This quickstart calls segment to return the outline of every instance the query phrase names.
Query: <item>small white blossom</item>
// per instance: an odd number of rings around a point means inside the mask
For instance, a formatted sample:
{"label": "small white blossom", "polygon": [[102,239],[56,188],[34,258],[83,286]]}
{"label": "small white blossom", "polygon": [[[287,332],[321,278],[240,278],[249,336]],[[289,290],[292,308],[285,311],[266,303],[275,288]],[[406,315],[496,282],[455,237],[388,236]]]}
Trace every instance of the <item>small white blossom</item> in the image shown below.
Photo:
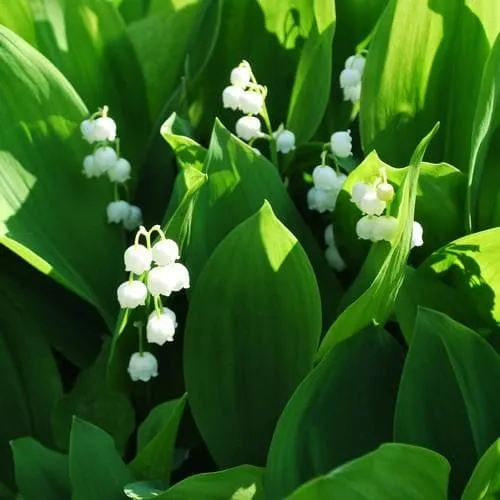
{"label": "small white blossom", "polygon": [[112,148],[108,146],[103,146],[96,149],[94,153],[94,159],[96,166],[100,168],[103,172],[114,166],[117,160],[117,156],[116,151]]}
{"label": "small white blossom", "polygon": [[142,212],[140,208],[136,206],[129,204],[129,210],[126,216],[123,221],[123,226],[127,231],[132,231],[138,228],[142,223]]}
{"label": "small white blossom", "polygon": [[314,168],[312,174],[314,187],[327,190],[332,189],[337,189],[339,185],[339,180],[337,174],[333,168],[329,166],[325,165],[319,165]]}
{"label": "small white blossom", "polygon": [[342,131],[336,132],[332,134],[330,140],[330,144],[332,152],[336,157],[341,158],[345,158],[352,155],[352,139],[350,134],[350,130],[346,131]]}
{"label": "small white blossom", "polygon": [[166,266],[171,264],[175,262],[180,257],[179,252],[179,248],[177,244],[174,240],[170,239],[162,239],[154,244],[152,248],[152,253],[153,259],[157,265]]}
{"label": "small white blossom", "polygon": [[356,70],[362,75],[364,71],[366,61],[364,56],[358,54],[358,55],[351,56],[347,59],[345,63],[345,69]]}
{"label": "small white blossom", "polygon": [[95,129],[94,125],[94,121],[89,120],[84,120],[81,124],[80,126],[80,130],[82,134],[83,139],[90,143],[92,143],[96,141],[95,135],[94,133]]}
{"label": "small white blossom", "polygon": [[284,129],[277,136],[276,141],[276,145],[277,151],[286,154],[295,149],[295,135],[292,131]]}
{"label": "small white blossom", "polygon": [[261,156],[262,154],[259,149],[258,149],[254,147],[250,148],[252,149],[254,153],[258,156]]}
{"label": "small white blossom", "polygon": [[121,223],[129,217],[130,211],[130,204],[123,200],[114,201],[109,203],[107,207],[107,213],[108,223]]}
{"label": "small white blossom", "polygon": [[343,270],[347,267],[338,250],[335,245],[331,245],[326,248],[325,255],[328,265],[339,272]]}
{"label": "small white blossom", "polygon": [[344,101],[350,101],[354,103],[358,102],[360,100],[361,94],[361,89],[362,87],[360,82],[359,84],[358,84],[354,86],[348,86],[343,88]]}
{"label": "small white blossom", "polygon": [[372,185],[364,194],[361,199],[358,206],[362,212],[368,215],[381,215],[386,207],[386,202],[379,199],[375,189]]}
{"label": "small white blossom", "polygon": [[147,289],[145,285],[140,281],[134,280],[136,281],[128,281],[123,283],[118,287],[117,292],[117,297],[121,308],[128,308],[132,309],[145,304],[147,296]]}
{"label": "small white blossom", "polygon": [[243,92],[239,100],[239,108],[243,113],[248,114],[260,114],[262,110],[264,102],[263,94],[252,90],[248,90]]}
{"label": "small white blossom", "polygon": [[124,255],[125,270],[130,271],[137,275],[140,275],[147,271],[151,268],[152,258],[152,252],[146,246],[138,244],[134,244],[125,250]]}
{"label": "small white blossom", "polygon": [[158,376],[158,363],[156,358],[151,352],[145,352],[141,353],[137,352],[131,356],[127,370],[133,382],[134,381],[139,381],[147,382],[152,378]]}
{"label": "small white blossom", "polygon": [[164,307],[162,313],[158,315],[157,311],[153,311],[149,316],[147,326],[147,341],[150,343],[155,343],[161,346],[166,342],[172,342],[174,339],[175,332],[177,325],[176,316],[174,312],[168,308]]}
{"label": "small white blossom", "polygon": [[375,242],[383,240],[387,241],[391,241],[394,237],[397,227],[397,219],[392,216],[381,216],[376,219],[373,230],[372,239]]}
{"label": "small white blossom", "polygon": [[184,288],[189,288],[190,284],[189,273],[186,267],[179,263],[176,262],[169,265],[155,267],[148,272],[147,285],[150,293],[154,296],[162,295],[166,296],[170,296],[172,292],[178,291]]}
{"label": "small white blossom", "polygon": [[239,109],[240,105],[239,106],[241,96],[244,92],[243,88],[236,86],[232,85],[225,88],[222,93],[223,107],[228,108],[235,110]]}
{"label": "small white blossom", "polygon": [[111,182],[122,183],[126,182],[130,179],[131,169],[131,165],[126,159],[122,158],[118,158],[116,162],[110,166],[107,172],[108,177]]}
{"label": "small white blossom", "polygon": [[94,125],[93,136],[96,141],[114,141],[116,138],[116,131],[117,129],[115,121],[112,118],[105,116],[98,118],[94,120],[93,125]]}
{"label": "small white blossom", "polygon": [[423,239],[423,228],[421,224],[415,221],[414,220],[412,227],[412,231],[411,248],[422,246],[424,242]]}
{"label": "small white blossom", "polygon": [[344,69],[340,74],[340,88],[352,87],[360,84],[361,80],[361,75],[358,70],[352,69]]}
{"label": "small white blossom", "polygon": [[232,85],[245,89],[249,85],[251,78],[251,72],[249,67],[245,64],[235,67],[231,72],[230,77],[230,81]]}
{"label": "small white blossom", "polygon": [[254,138],[261,136],[261,122],[257,117],[253,116],[242,116],[236,123],[236,132],[237,136],[246,141],[248,141]]}
{"label": "small white blossom", "polygon": [[351,193],[351,202],[352,202],[359,206],[361,200],[365,194],[365,193],[371,189],[371,185],[367,184],[363,182],[357,182],[357,183],[353,185]]}
{"label": "small white blossom", "polygon": [[366,215],[359,220],[356,225],[356,232],[359,239],[368,240],[373,240],[373,235],[376,223],[377,223],[377,217],[368,215]]}
{"label": "small white blossom", "polygon": [[83,173],[87,178],[98,177],[102,175],[103,171],[96,163],[93,155],[88,155],[84,157],[83,166]]}
{"label": "small white blossom", "polygon": [[385,182],[377,185],[376,192],[378,198],[383,201],[391,201],[394,197],[395,194],[393,186],[390,184]]}
{"label": "small white blossom", "polygon": [[331,224],[327,225],[324,231],[324,240],[326,245],[329,246],[334,246],[335,244],[335,239],[333,230],[333,226],[334,225]]}
{"label": "small white blossom", "polygon": [[338,191],[331,189],[327,190],[315,187],[312,187],[307,194],[307,198],[308,208],[311,210],[315,210],[321,213],[334,210],[338,194]]}

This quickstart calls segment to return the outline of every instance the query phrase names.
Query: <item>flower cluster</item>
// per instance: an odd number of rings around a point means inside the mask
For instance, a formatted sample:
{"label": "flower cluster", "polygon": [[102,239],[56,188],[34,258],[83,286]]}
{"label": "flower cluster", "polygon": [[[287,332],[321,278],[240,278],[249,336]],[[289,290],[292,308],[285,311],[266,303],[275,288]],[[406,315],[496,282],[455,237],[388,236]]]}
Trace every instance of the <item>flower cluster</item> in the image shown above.
{"label": "flower cluster", "polygon": [[327,247],[325,252],[325,256],[329,266],[339,272],[345,269],[346,265],[339,252],[336,246],[335,241],[334,233],[332,224],[330,224],[325,228],[324,235],[324,240]]}
{"label": "flower cluster", "polygon": [[295,136],[292,131],[287,130],[281,125],[276,132],[269,131],[269,135],[262,132],[261,122],[257,115],[261,115],[267,123],[268,128],[270,128],[265,102],[267,91],[266,87],[258,84],[253,74],[250,64],[246,61],[242,61],[237,67],[233,68],[230,74],[230,85],[224,89],[222,95],[223,107],[243,112],[245,116],[238,119],[235,127],[237,136],[243,140],[248,142],[259,138],[274,139],[277,151],[285,154],[295,149]]}
{"label": "flower cluster", "polygon": [[361,89],[361,82],[365,64],[365,58],[361,55],[357,55],[351,56],[346,60],[344,69],[340,74],[340,86],[343,91],[345,101],[350,101],[354,103],[360,101]]}
{"label": "flower cluster", "polygon": [[[125,271],[130,272],[129,280],[121,284],[117,290],[117,297],[121,308],[134,309],[140,306],[148,305],[152,297],[154,307],[153,311],[149,314],[146,327],[146,334],[147,342],[162,345],[166,342],[173,342],[177,324],[175,312],[163,306],[161,296],[169,297],[172,293],[189,288],[190,284],[189,272],[185,266],[178,261],[180,256],[177,243],[171,239],[167,239],[159,226],[155,226],[148,232],[142,225],[138,231],[133,245],[127,248],[124,254]],[[139,329],[139,352],[134,353],[129,361],[128,371],[132,381],[147,381],[152,377],[157,376],[158,366],[156,359],[153,354],[142,350],[142,331]],[[161,237],[155,244],[151,246],[151,234],[156,231]],[[145,237],[146,245],[139,243],[141,235]]]}
{"label": "flower cluster", "polygon": [[312,175],[314,186],[307,192],[307,198],[308,208],[323,213],[327,211],[332,212],[334,211],[338,195],[346,179],[346,175],[337,172],[331,167],[327,165],[319,165],[314,168]]}
{"label": "flower cluster", "polygon": [[[384,241],[390,241],[394,238],[397,227],[397,219],[392,216],[383,214],[389,204],[393,199],[395,194],[393,186],[388,182],[385,174],[385,170],[382,170],[382,177],[378,177],[373,183],[358,182],[353,186],[351,194],[351,200],[361,211],[364,214],[356,225],[356,232],[359,238],[365,240],[369,240],[373,242]],[[423,228],[418,222],[414,221],[413,227],[411,247],[423,245]]]}
{"label": "flower cluster", "polygon": [[[85,140],[94,146],[93,153],[85,157],[83,161],[83,174],[88,178],[99,177],[106,175],[110,181],[116,185],[124,185],[131,177],[131,165],[126,159],[120,156],[120,142],[117,136],[117,127],[115,121],[108,115],[109,107],[105,106],[89,118],[81,123],[80,128],[84,140]],[[135,230],[142,222],[142,216],[140,208],[133,205],[124,200],[115,200],[108,205],[107,210],[108,223],[122,223],[126,230]]]}

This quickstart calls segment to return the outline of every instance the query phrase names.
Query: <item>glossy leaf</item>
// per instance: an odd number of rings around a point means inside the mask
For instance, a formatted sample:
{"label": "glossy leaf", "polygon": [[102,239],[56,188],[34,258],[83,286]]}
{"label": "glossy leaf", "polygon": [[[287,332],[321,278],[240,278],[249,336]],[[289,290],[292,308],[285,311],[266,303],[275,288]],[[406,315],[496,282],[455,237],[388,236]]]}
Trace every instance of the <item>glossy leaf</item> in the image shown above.
{"label": "glossy leaf", "polygon": [[274,434],[268,457],[265,475],[266,492],[273,498],[283,498],[307,480],[326,473],[332,469],[373,449],[392,437],[393,416],[400,374],[403,363],[403,353],[395,340],[381,328],[369,327],[364,331],[334,347],[299,386],[282,413]]}
{"label": "glossy leaf", "polygon": [[496,381],[500,375],[500,357],[488,343],[473,331],[438,312],[421,308],[418,314],[413,337],[404,369],[397,402],[394,429],[395,440],[427,447],[440,453],[450,461],[452,467],[451,478],[451,496],[456,497],[463,487],[478,459],[497,437],[500,431],[500,406],[496,397],[497,389]]}
{"label": "glossy leaf", "polygon": [[11,30],[21,37],[27,42],[33,46],[37,45],[35,29],[35,23],[31,6],[29,0],[4,0],[0,9],[0,24]]}
{"label": "glossy leaf", "polygon": [[322,500],[326,498],[338,498],[344,500],[419,500],[446,500],[449,465],[443,457],[429,450],[413,446],[393,443],[383,445],[375,451],[346,464],[321,477],[314,479],[300,488],[286,499],[291,500]]}
{"label": "glossy leaf", "polygon": [[238,226],[222,241],[208,261],[191,296],[186,328],[184,350],[184,362],[186,385],[191,409],[198,427],[212,455],[221,467],[242,463],[262,464],[278,417],[292,392],[311,368],[321,329],[321,311],[318,290],[314,274],[306,255],[294,236],[278,220],[266,202],[261,210]]}

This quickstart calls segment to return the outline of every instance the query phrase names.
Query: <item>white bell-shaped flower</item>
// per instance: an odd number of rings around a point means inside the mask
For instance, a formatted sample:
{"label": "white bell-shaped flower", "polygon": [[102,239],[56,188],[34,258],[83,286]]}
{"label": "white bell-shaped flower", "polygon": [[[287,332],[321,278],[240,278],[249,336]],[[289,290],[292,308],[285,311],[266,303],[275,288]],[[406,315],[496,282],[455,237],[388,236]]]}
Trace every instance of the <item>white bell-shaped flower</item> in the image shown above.
{"label": "white bell-shaped flower", "polygon": [[240,99],[244,92],[242,88],[238,86],[231,85],[225,88],[222,93],[223,107],[228,108],[235,110],[239,109],[240,105]]}
{"label": "white bell-shaped flower", "polygon": [[373,240],[373,235],[376,223],[377,223],[377,216],[366,215],[359,220],[356,225],[356,232],[359,239],[366,240]]}
{"label": "white bell-shaped flower", "polygon": [[83,139],[90,143],[92,143],[96,141],[95,134],[95,130],[94,121],[90,120],[84,120],[80,125],[80,130],[82,134]]}
{"label": "white bell-shaped flower", "polygon": [[250,148],[252,149],[254,153],[258,156],[261,156],[262,154],[259,149],[258,149],[254,147]]}
{"label": "white bell-shaped flower", "polygon": [[177,325],[176,316],[174,312],[168,308],[164,307],[160,315],[154,310],[149,316],[147,326],[147,341],[150,343],[155,343],[161,346],[166,342],[172,342],[174,339],[175,332]]}
{"label": "white bell-shaped flower", "polygon": [[352,87],[358,85],[361,81],[361,75],[358,70],[352,69],[344,69],[340,74],[340,88]]}
{"label": "white bell-shaped flower", "polygon": [[422,246],[424,242],[423,239],[423,228],[421,224],[416,221],[414,221],[412,227],[411,248]]}
{"label": "white bell-shaped flower", "polygon": [[333,228],[333,224],[328,224],[330,225],[327,225],[324,231],[324,241],[327,246],[331,246],[335,245],[335,240]]}
{"label": "white bell-shaped flower", "polygon": [[360,82],[359,84],[352,86],[347,86],[343,88],[343,91],[344,101],[350,101],[354,103],[358,102],[360,100],[361,94],[361,90],[362,86]]}
{"label": "white bell-shaped flower", "polygon": [[392,216],[381,216],[376,219],[373,230],[372,240],[376,242],[382,240],[391,242],[390,241],[394,238],[397,227],[397,219]]}
{"label": "white bell-shaped flower", "polygon": [[137,275],[141,275],[145,272],[150,270],[152,262],[152,252],[146,246],[138,244],[134,244],[125,250],[124,255],[125,271],[132,272]]}
{"label": "white bell-shaped flower", "polygon": [[335,245],[331,245],[326,248],[325,255],[328,265],[334,269],[339,272],[343,270],[347,267],[338,250]]}
{"label": "white bell-shaped flower", "polygon": [[83,161],[83,173],[87,178],[98,177],[102,175],[103,171],[96,163],[93,155],[86,155]]}
{"label": "white bell-shaped flower", "polygon": [[151,353],[146,351],[142,353],[136,352],[131,356],[127,370],[132,381],[139,381],[147,382],[152,378],[158,376],[158,362],[155,356]]}
{"label": "white bell-shaped flower", "polygon": [[121,308],[128,308],[132,309],[145,304],[146,299],[148,291],[146,286],[141,281],[136,280],[124,282],[120,285],[117,290],[117,297]]}
{"label": "white bell-shaped flower", "polygon": [[315,210],[321,213],[328,211],[332,212],[334,210],[338,194],[338,191],[331,189],[327,190],[320,188],[314,187],[309,190],[307,194],[307,198],[308,208],[311,210]]}
{"label": "white bell-shaped flower", "polygon": [[312,173],[313,181],[315,187],[326,190],[332,189],[336,189],[338,185],[337,175],[334,169],[327,165],[319,165],[314,168]]}
{"label": "white bell-shaped flower", "polygon": [[330,140],[330,144],[332,152],[336,157],[341,158],[345,158],[352,155],[352,139],[350,134],[350,130],[346,131],[342,131],[336,132],[332,134]]}
{"label": "white bell-shaped flower", "polygon": [[180,256],[179,252],[179,248],[177,244],[174,240],[170,239],[162,239],[153,245],[152,249],[152,253],[153,259],[156,264],[160,266],[166,266],[174,263]]}
{"label": "white bell-shaped flower", "polygon": [[115,150],[108,146],[101,146],[95,150],[94,155],[94,160],[97,166],[104,171],[105,171],[114,166],[118,158]]}
{"label": "white bell-shaped flower", "polygon": [[381,215],[386,207],[386,202],[379,199],[375,189],[372,185],[371,188],[365,192],[361,199],[359,203],[359,207],[362,212],[368,215]]}
{"label": "white bell-shaped flower", "polygon": [[234,68],[231,72],[230,77],[230,81],[232,85],[245,89],[249,85],[251,78],[251,69],[246,65],[244,64]]}
{"label": "white bell-shaped flower", "polygon": [[129,210],[127,215],[123,221],[123,226],[126,230],[131,231],[136,230],[142,223],[142,212],[140,208],[134,205],[129,205]]}
{"label": "white bell-shaped flower", "polygon": [[121,223],[129,217],[131,207],[129,203],[123,200],[117,200],[109,203],[107,207],[107,215],[108,223]]}
{"label": "white bell-shaped flower", "polygon": [[363,182],[358,182],[353,185],[351,192],[351,202],[355,203],[359,207],[362,197],[363,198],[367,191],[371,190],[371,185],[368,184]]}
{"label": "white bell-shaped flower", "polygon": [[262,94],[258,92],[252,90],[248,90],[243,92],[239,100],[239,108],[243,113],[248,114],[260,114],[262,110],[264,102],[264,98]]}
{"label": "white bell-shaped flower", "polygon": [[173,291],[175,279],[174,273],[172,271],[172,265],[154,267],[148,272],[147,285],[149,292],[154,296],[164,295],[165,296],[170,296]]}
{"label": "white bell-shaped flower", "polygon": [[108,177],[111,182],[119,183],[123,183],[129,180],[131,175],[131,165],[126,159],[122,158],[118,158],[117,161],[108,168],[107,173]]}
{"label": "white bell-shaped flower", "polygon": [[376,188],[376,193],[378,198],[383,201],[390,201],[394,198],[395,194],[394,189],[392,185],[386,182],[385,182],[378,184]]}
{"label": "white bell-shaped flower", "polygon": [[242,116],[236,123],[236,135],[245,141],[248,141],[254,138],[261,136],[261,123],[258,117],[252,116]]}
{"label": "white bell-shaped flower", "polygon": [[356,70],[362,75],[364,71],[366,60],[364,56],[357,54],[359,55],[354,55],[349,57],[346,61],[345,64],[345,69]]}
{"label": "white bell-shaped flower", "polygon": [[286,154],[295,149],[295,135],[291,130],[283,129],[277,136],[276,141],[276,145],[277,151]]}
{"label": "white bell-shaped flower", "polygon": [[111,118],[107,116],[98,118],[94,120],[94,128],[93,135],[96,141],[114,141],[116,138],[116,133],[117,129],[115,121]]}

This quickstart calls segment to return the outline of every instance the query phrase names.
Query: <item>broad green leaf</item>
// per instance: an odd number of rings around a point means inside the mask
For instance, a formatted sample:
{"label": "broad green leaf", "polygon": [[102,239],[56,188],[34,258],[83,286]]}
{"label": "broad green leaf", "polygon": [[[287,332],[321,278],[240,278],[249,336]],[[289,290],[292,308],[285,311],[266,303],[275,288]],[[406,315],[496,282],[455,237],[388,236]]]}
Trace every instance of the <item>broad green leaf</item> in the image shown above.
{"label": "broad green leaf", "polygon": [[67,449],[74,415],[98,426],[112,435],[116,442],[117,448],[122,452],[125,448],[129,438],[134,429],[134,410],[130,402],[124,394],[111,387],[106,380],[109,351],[109,342],[106,342],[94,364],[80,373],[73,388],[59,400],[53,414],[54,432],[58,446],[62,449]]}
{"label": "broad green leaf", "polygon": [[3,125],[0,143],[0,242],[45,274],[49,275],[98,308],[108,324],[112,324],[116,308],[115,289],[122,266],[120,259],[121,236],[119,230],[107,224],[105,213],[106,205],[112,198],[112,188],[109,183],[86,179],[81,172],[81,163],[86,151],[78,129],[79,124],[86,113],[84,105],[71,86],[47,60],[17,36],[5,29],[0,29],[0,115]]}
{"label": "broad green leaf", "polygon": [[322,500],[327,498],[349,500],[446,500],[449,465],[443,457],[427,449],[396,443],[391,443],[383,445],[375,451],[346,464],[325,475],[313,480],[301,487],[286,499],[290,500]]}
{"label": "broad green leaf", "polygon": [[25,437],[14,440],[11,444],[15,466],[16,483],[24,500],[38,500],[42,499],[61,500],[67,500],[71,495],[71,488],[68,467],[68,457],[45,447],[31,437]]}
{"label": "broad green leaf", "polygon": [[490,447],[481,458],[475,468],[469,480],[461,498],[463,500],[493,500],[499,497],[500,493],[500,440],[496,440]]}
{"label": "broad green leaf", "polygon": [[4,0],[0,8],[0,24],[11,30],[21,37],[27,42],[36,48],[37,45],[33,14],[29,0]]}
{"label": "broad green leaf", "polygon": [[[490,0],[466,0],[462,1],[434,0],[416,3],[412,0],[391,0],[380,20],[370,46],[363,78],[363,88],[360,107],[360,125],[363,147],[366,152],[376,149],[380,156],[393,165],[401,167],[405,165],[415,137],[420,137],[437,121],[441,121],[446,132],[440,135],[429,149],[430,161],[446,161],[463,171],[467,170],[471,149],[471,137],[474,117],[484,64],[500,28],[500,12]],[[460,61],[456,65],[449,61]]]}
{"label": "broad green leaf", "polygon": [[186,395],[179,399],[160,404],[153,409],[138,430],[138,453],[129,466],[135,478],[152,480],[157,479],[169,480],[171,471],[173,454],[178,428],[183,412],[186,401]]}
{"label": "broad green leaf", "polygon": [[[412,156],[408,170],[401,188],[400,202],[398,210],[398,223],[394,239],[386,252],[382,246],[388,248],[385,242],[374,244],[372,251],[368,257],[367,262],[352,287],[356,292],[354,301],[345,308],[330,328],[323,339],[318,351],[317,359],[321,359],[330,348],[337,344],[342,340],[354,335],[373,321],[379,324],[384,324],[392,312],[399,290],[404,280],[405,268],[409,253],[419,174],[419,167],[429,143],[437,131],[440,124],[436,124],[417,146]],[[370,275],[373,267],[371,259],[380,267],[371,284],[364,291],[362,287],[366,281],[363,272],[366,266]],[[377,251],[377,244],[381,251]]]}
{"label": "broad green leaf", "polygon": [[72,486],[72,500],[121,500],[125,498],[123,488],[133,479],[127,467],[122,461],[115,448],[113,440],[110,435],[94,425],[79,419],[75,418],[72,424],[69,455],[69,470]]}
{"label": "broad green leaf", "polygon": [[277,425],[269,452],[265,475],[266,491],[271,498],[283,498],[303,483],[369,451],[392,438],[393,416],[400,375],[403,363],[403,352],[395,340],[381,328],[369,327],[364,331],[334,347],[300,385],[286,406]]}
{"label": "broad green leaf", "polygon": [[184,364],[186,387],[193,416],[211,454],[221,467],[244,463],[258,465],[264,462],[275,424],[286,402],[298,384],[311,368],[321,329],[321,311],[319,295],[314,273],[306,255],[295,237],[279,222],[266,201],[261,210],[236,227],[220,244],[209,259],[192,293],[186,327],[184,350]]}
{"label": "broad green leaf", "polygon": [[496,41],[486,62],[478,98],[471,137],[472,141],[469,169],[467,219],[469,231],[492,227],[500,225],[500,216],[498,208],[499,200],[497,195],[500,179],[498,178],[499,156],[498,141],[500,130],[500,35]]}
{"label": "broad green leaf", "polygon": [[124,492],[127,497],[136,500],[143,500],[148,499],[155,498],[164,493],[168,486],[168,482],[158,481],[139,481],[133,483],[127,484],[124,488]]}
{"label": "broad green leaf", "polygon": [[450,461],[452,469],[451,476],[451,494],[454,499],[464,486],[476,462],[497,437],[500,431],[500,406],[497,396],[497,381],[500,376],[500,357],[488,343],[476,333],[441,313],[423,308],[418,313],[414,333],[401,380],[395,416],[394,431],[394,440],[427,447],[440,453]]}
{"label": "broad green leaf", "polygon": [[479,316],[484,324],[493,327],[500,323],[500,302],[497,298],[497,294],[500,294],[500,276],[498,272],[498,257],[500,250],[500,227],[472,234],[451,242],[432,254],[422,265],[422,269],[429,269],[434,273],[444,282],[456,290],[466,301],[470,309]]}
{"label": "broad green leaf", "polygon": [[310,32],[302,49],[295,75],[286,123],[288,128],[294,132],[298,144],[306,142],[313,136],[321,121],[328,103],[331,85],[332,44],[335,28],[335,3],[328,0],[315,0],[311,1],[314,16]]}

